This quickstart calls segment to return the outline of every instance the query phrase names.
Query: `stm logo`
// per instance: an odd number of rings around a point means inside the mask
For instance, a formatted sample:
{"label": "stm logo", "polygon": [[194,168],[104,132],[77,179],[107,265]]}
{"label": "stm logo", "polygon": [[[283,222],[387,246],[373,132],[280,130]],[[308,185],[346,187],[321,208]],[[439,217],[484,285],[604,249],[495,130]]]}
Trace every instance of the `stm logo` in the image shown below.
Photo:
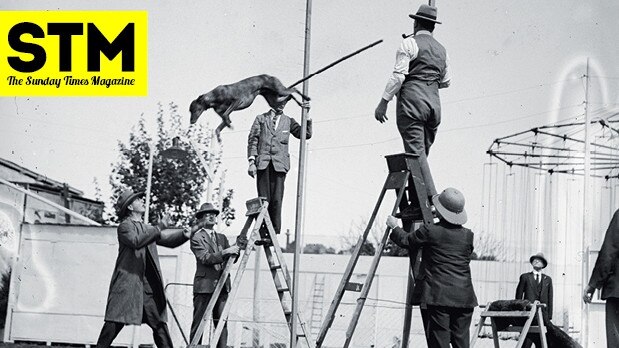
{"label": "stm logo", "polygon": [[5,40],[0,42],[0,51],[5,56],[0,58],[0,95],[5,96],[73,96],[147,96],[147,13],[143,11],[0,11],[0,30]]}

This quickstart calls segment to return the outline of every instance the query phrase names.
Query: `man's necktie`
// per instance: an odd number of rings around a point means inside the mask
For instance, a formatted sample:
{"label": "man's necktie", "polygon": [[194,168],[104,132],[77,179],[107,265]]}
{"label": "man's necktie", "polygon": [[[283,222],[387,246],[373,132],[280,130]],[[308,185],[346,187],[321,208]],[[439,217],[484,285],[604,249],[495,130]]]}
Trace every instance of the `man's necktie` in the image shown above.
{"label": "man's necktie", "polygon": [[273,129],[275,130],[276,128],[278,116],[278,114],[274,114],[273,118],[272,116],[272,121]]}
{"label": "man's necktie", "polygon": [[[217,242],[216,234],[214,230],[210,235],[210,237],[215,247],[215,252],[218,252],[222,250]],[[220,271],[222,269],[222,265],[220,264],[215,264],[214,267],[216,271]]]}
{"label": "man's necktie", "polygon": [[539,278],[539,274],[536,274],[535,277],[536,283],[539,284],[540,283]]}

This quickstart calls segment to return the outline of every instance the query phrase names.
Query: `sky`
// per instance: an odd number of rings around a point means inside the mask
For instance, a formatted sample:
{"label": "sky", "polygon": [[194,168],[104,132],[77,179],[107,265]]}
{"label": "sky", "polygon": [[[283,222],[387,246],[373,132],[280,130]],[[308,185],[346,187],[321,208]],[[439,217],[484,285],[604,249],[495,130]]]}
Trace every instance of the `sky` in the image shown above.
{"label": "sky", "polygon": [[[153,130],[158,103],[175,102],[186,115],[184,123],[189,126],[189,102],[217,86],[262,73],[277,76],[286,86],[302,78],[305,16],[305,2],[299,1],[63,1],[2,1],[0,10],[147,10],[149,25],[148,50],[149,91],[147,97],[34,97],[0,98],[0,157],[85,191],[86,197],[95,197],[95,177],[107,199],[111,191],[108,182],[111,166],[118,159],[117,141],[127,142],[131,129],[143,114]],[[592,68],[590,105],[595,109],[616,107],[619,100],[619,47],[617,43],[619,3],[610,0],[596,1],[559,0],[539,1],[436,1],[440,22],[434,35],[448,50],[453,76],[450,88],[441,90],[442,122],[428,160],[438,191],[448,187],[460,188],[467,200],[468,226],[474,231],[480,227],[484,164],[490,160],[485,153],[494,139],[531,128],[584,114],[584,79],[587,57]],[[402,33],[412,33],[412,21],[409,17],[423,2],[397,1],[341,1],[313,0],[311,24],[310,72],[317,70],[343,56],[382,38],[384,42],[309,80],[314,136],[308,143],[308,161],[305,202],[304,242],[318,242],[340,248],[340,235],[347,235],[351,227],[370,216],[387,174],[385,155],[404,152],[395,123],[395,100],[389,104],[387,123],[381,125],[372,116],[392,69]],[[256,196],[255,182],[247,174],[246,144],[248,131],[255,116],[269,109],[265,101],[259,97],[250,108],[231,114],[234,130],[223,130],[223,167],[226,171],[225,187],[236,191],[233,206],[239,211],[237,220],[224,232],[233,236],[243,226],[244,202]],[[299,141],[291,140],[292,169],[287,175],[282,229],[294,231]],[[216,127],[220,119],[211,109],[202,115],[199,122]],[[300,107],[290,102],[284,112],[300,121]],[[390,195],[385,203],[392,206]]]}

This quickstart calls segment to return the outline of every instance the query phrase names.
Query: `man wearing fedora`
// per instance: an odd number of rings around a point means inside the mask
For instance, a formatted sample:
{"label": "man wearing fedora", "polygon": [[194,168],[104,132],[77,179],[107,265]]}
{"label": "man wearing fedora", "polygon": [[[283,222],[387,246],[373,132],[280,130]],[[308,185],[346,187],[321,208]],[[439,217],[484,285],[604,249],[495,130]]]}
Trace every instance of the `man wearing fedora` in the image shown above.
{"label": "man wearing fedora", "polygon": [[[223,271],[223,265],[228,257],[239,254],[239,239],[236,245],[230,246],[226,236],[215,232],[214,227],[220,212],[210,203],[204,203],[195,215],[200,228],[191,239],[191,249],[196,259],[196,270],[193,288],[193,318],[190,333],[190,340],[193,341],[212,295]],[[224,308],[230,288],[230,279],[227,277],[225,285],[216,303],[212,313],[214,325],[217,325]],[[225,348],[227,343],[227,329],[225,325],[217,345],[218,348]]]}
{"label": "man wearing fedora", "polygon": [[[387,120],[386,114],[388,103],[397,95],[396,118],[397,126],[403,140],[405,152],[419,156],[419,161],[429,199],[437,193],[431,176],[427,158],[430,148],[434,141],[441,118],[441,107],[439,93],[439,89],[448,87],[451,80],[449,68],[449,59],[445,49],[433,36],[435,24],[441,24],[437,19],[437,7],[422,4],[416,14],[409,14],[410,18],[414,19],[414,32],[412,36],[405,37],[396,53],[396,61],[393,72],[389,79],[381,100],[375,110],[375,117],[381,124]],[[408,207],[403,203],[400,207],[403,219],[407,217],[414,219],[420,218],[422,212],[416,203]],[[415,197],[413,192],[409,192],[409,198]]]}
{"label": "man wearing fedora", "polygon": [[607,347],[619,347],[619,245],[619,209],[614,214],[607,230],[605,236],[589,281],[583,292],[583,299],[585,303],[590,303],[593,295],[596,289],[601,289],[601,299],[606,301],[605,308],[605,321],[606,329]]}
{"label": "man wearing fedora", "polygon": [[[290,158],[288,146],[290,134],[300,140],[301,135],[301,126],[297,121],[283,113],[287,100],[283,100],[269,111],[256,117],[248,135],[248,142],[247,153],[249,164],[248,173],[251,177],[256,179],[258,195],[266,198],[269,204],[268,211],[276,234],[280,234],[281,226],[281,213],[283,200],[285,179],[290,167]],[[270,246],[271,242],[264,224],[260,231],[262,239],[255,243],[259,245],[265,244]],[[312,122],[309,118],[307,122],[306,139],[310,139],[312,135]]]}
{"label": "man wearing fedora", "polygon": [[[541,252],[530,257],[529,261],[533,268],[531,272],[525,273],[521,275],[517,286],[515,299],[519,300],[524,299],[532,302],[536,300],[546,305],[542,310],[543,319],[545,323],[552,319],[553,309],[553,289],[551,277],[541,272],[549,264]],[[531,347],[533,343],[538,347],[542,347],[539,334],[528,334],[522,347],[526,348]]]}
{"label": "man wearing fedora", "polygon": [[199,227],[195,226],[191,229],[169,229],[171,222],[169,216],[164,217],[157,226],[152,226],[143,222],[143,215],[145,211],[144,193],[126,190],[119,196],[116,207],[120,223],[117,229],[119,245],[119,252],[111,280],[105,315],[105,322],[97,342],[97,348],[109,347],[125,325],[140,325],[144,322],[152,328],[154,341],[158,348],[173,347],[166,321],[166,302],[158,254],[156,244],[172,248],[179,246],[186,242]]}
{"label": "man wearing fedora", "polygon": [[387,218],[387,224],[392,230],[389,238],[399,246],[408,249],[413,265],[417,249],[421,247],[423,264],[415,286],[415,293],[421,294],[419,299],[428,347],[439,348],[457,347],[469,347],[469,330],[474,309],[478,304],[472,283],[470,265],[474,236],[472,231],[462,226],[468,219],[464,208],[465,200],[461,192],[453,188],[447,188],[439,195],[432,196],[439,222],[431,225],[424,225],[412,233],[408,233],[398,226],[397,221],[392,215]]}

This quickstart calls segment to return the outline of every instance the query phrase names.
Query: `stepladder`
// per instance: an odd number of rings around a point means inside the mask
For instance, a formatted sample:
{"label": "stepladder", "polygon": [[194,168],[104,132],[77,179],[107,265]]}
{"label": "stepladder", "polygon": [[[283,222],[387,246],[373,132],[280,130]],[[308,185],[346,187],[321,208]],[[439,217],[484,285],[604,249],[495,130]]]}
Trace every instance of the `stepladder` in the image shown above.
{"label": "stepladder", "polygon": [[[474,347],[484,326],[486,319],[489,318],[492,331],[492,336],[495,348],[500,348],[498,333],[500,331],[521,333],[515,347],[518,348],[522,347],[528,334],[538,334],[543,348],[547,348],[548,346],[546,335],[547,331],[543,319],[542,309],[545,305],[535,300],[528,308],[520,310],[493,310],[492,303],[488,303],[485,309],[481,314],[479,323],[471,340],[470,347]],[[496,301],[499,302],[508,302],[506,301]]]}
{"label": "stepladder", "polygon": [[[387,192],[393,190],[396,198],[390,214],[395,215],[399,208],[402,215],[407,207],[416,206],[418,213],[416,217],[409,219],[424,224],[432,224],[434,219],[425,182],[432,179],[423,177],[420,160],[418,156],[406,153],[386,156],[389,172],[371,216],[363,233],[359,237],[327,313],[316,340],[316,347],[323,347],[329,330],[335,320],[337,311],[344,295],[347,291],[358,292],[354,311],[347,327],[343,347],[349,347],[366,301],[391,229],[386,227],[375,249],[375,253],[368,269],[362,272],[365,278],[363,283],[356,283],[351,281],[362,247],[366,240],[382,205]],[[405,313],[403,332],[403,347],[407,347],[410,328],[411,315],[410,308],[414,301],[413,296],[414,279],[421,266],[419,265],[421,253],[418,249],[411,259],[417,260],[417,264],[412,264],[407,292],[407,309]]]}
{"label": "stepladder", "polygon": [[[235,297],[237,293],[251,254],[258,247],[253,243],[259,239],[261,226],[265,225],[273,245],[266,244],[262,246],[279,300],[288,327],[292,333],[292,311],[290,307],[292,292],[292,281],[280,246],[268,212],[268,203],[261,196],[247,201],[247,220],[239,236],[247,239],[247,245],[238,257],[230,257],[226,261],[219,279],[194,337],[188,347],[205,347],[199,343],[206,326],[212,318],[212,314],[218,299],[221,295],[226,282],[231,275],[233,263],[240,261],[230,288],[228,296],[217,324],[214,328],[214,332],[210,338],[208,347],[216,347],[230,314]],[[307,347],[315,347],[302,313],[297,311],[297,321],[300,327],[297,331],[297,340],[303,340]],[[255,272],[259,272],[259,265],[255,265]]]}

